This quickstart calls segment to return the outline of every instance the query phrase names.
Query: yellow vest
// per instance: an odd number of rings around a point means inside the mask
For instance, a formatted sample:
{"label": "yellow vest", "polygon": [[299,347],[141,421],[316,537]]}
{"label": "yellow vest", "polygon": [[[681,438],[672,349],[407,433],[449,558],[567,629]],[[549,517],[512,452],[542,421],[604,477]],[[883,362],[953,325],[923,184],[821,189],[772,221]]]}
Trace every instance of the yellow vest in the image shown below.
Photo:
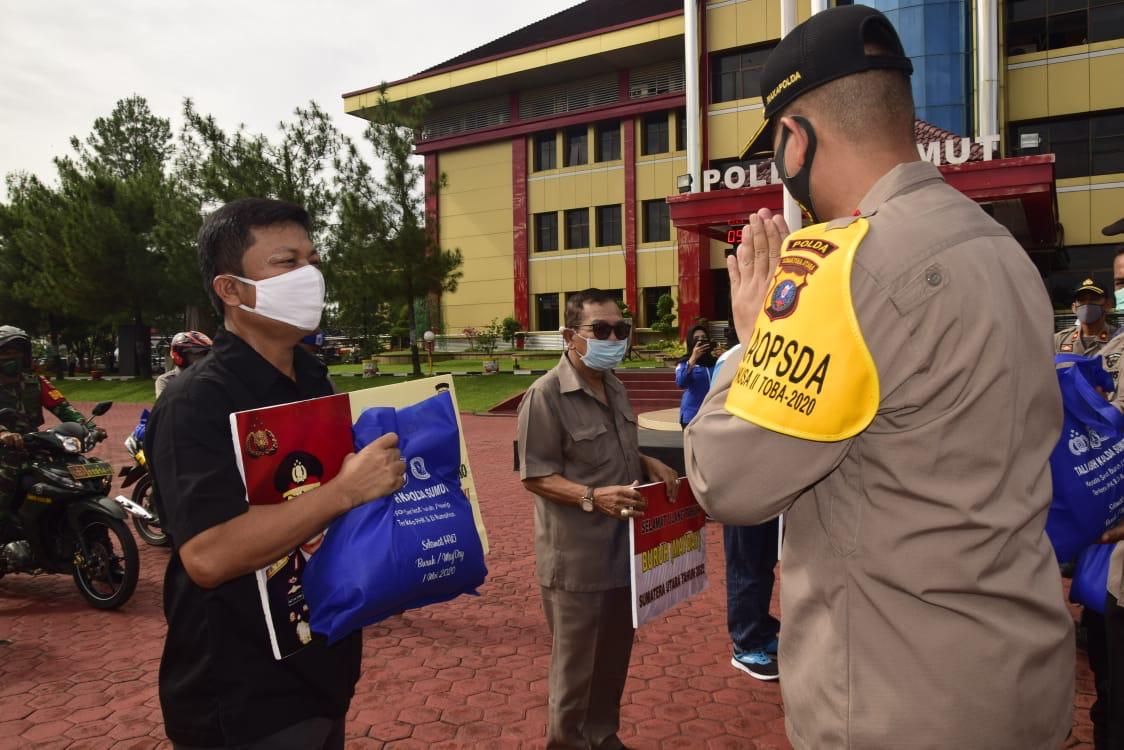
{"label": "yellow vest", "polygon": [[860,217],[844,227],[831,229],[825,224],[811,226],[789,235],[782,250],[779,264],[753,332],[741,358],[725,404],[728,412],[766,429],[798,438],[824,442],[844,441],[865,429],[875,417],[879,402],[879,382],[876,366],[863,338],[853,306],[850,280],[854,257],[870,226],[866,219]]}

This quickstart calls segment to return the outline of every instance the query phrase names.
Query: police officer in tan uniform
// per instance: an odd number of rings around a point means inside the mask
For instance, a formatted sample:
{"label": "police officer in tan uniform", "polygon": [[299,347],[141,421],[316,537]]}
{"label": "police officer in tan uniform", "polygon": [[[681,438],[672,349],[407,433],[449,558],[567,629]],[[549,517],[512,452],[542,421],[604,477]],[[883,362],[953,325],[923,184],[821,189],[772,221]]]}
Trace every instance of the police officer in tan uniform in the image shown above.
{"label": "police officer in tan uniform", "polygon": [[1060,353],[1069,353],[1087,356],[1096,355],[1115,335],[1118,329],[1107,321],[1107,313],[1113,309],[1113,300],[1107,296],[1104,288],[1092,278],[1088,276],[1075,288],[1071,307],[1077,319],[1076,326],[1058,332],[1055,336],[1055,352]]}
{"label": "police officer in tan uniform", "polygon": [[913,137],[914,112],[908,75],[913,69],[887,17],[867,6],[839,6],[814,15],[782,40],[767,60],[761,78],[767,128],[752,142],[774,148],[778,171],[797,200],[819,223],[785,239],[785,221],[763,210],[751,218],[736,256],[728,259],[734,322],[745,348],[739,361],[727,363],[685,434],[686,469],[697,498],[712,516],[725,523],[758,524],[785,512],[779,657],[788,736],[796,750],[962,748],[997,750],[1057,750],[1071,730],[1074,680],[1073,625],[1044,525],[1051,496],[1048,459],[1061,431],[1062,409],[1053,366],[1052,309],[1036,268],[1011,235],[918,156]]}

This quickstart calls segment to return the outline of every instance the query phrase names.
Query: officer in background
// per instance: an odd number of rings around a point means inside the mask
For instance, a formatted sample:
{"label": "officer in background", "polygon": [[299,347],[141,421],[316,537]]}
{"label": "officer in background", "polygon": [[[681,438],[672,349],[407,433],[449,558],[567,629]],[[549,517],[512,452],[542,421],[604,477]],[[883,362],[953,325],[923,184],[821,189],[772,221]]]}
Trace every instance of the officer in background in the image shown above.
{"label": "officer in background", "polygon": [[199,331],[186,331],[178,333],[171,339],[170,352],[174,367],[157,378],[154,385],[156,398],[159,398],[168,385],[182,373],[184,369],[201,360],[209,354],[213,345],[212,339]]}
{"label": "officer in background", "polygon": [[32,371],[30,338],[20,329],[6,325],[0,327],[0,409],[13,408],[20,416],[15,418],[0,419],[0,534],[4,532],[18,495],[20,477],[27,469],[21,433],[36,430],[44,423],[43,409],[47,409],[62,422],[78,422],[87,424],[103,439],[106,433],[86,420],[82,414],[73,408],[62,393],[45,377]]}
{"label": "officer in background", "polygon": [[745,350],[736,367],[727,362],[685,435],[686,468],[695,495],[710,515],[727,524],[759,524],[785,511],[786,533],[782,563],[780,661],[787,733],[796,750],[827,748],[988,748],[998,750],[1057,750],[1071,731],[1075,664],[1073,630],[1052,548],[1043,530],[1051,498],[1048,460],[1062,429],[1061,399],[1052,362],[1052,308],[1036,268],[1010,233],[917,156],[910,76],[912,66],[890,21],[873,7],[837,6],[812,16],[779,42],[760,72],[766,126],[762,136],[788,189],[818,224],[788,236],[784,220],[764,209],[750,219],[736,257],[727,259],[734,321]]}
{"label": "officer in background", "polygon": [[1055,336],[1055,352],[1092,356],[1098,353],[1116,334],[1117,328],[1108,322],[1106,314],[1114,309],[1114,299],[1107,296],[1104,287],[1090,277],[1084,279],[1074,290],[1071,308],[1077,319],[1076,326],[1058,332]]}

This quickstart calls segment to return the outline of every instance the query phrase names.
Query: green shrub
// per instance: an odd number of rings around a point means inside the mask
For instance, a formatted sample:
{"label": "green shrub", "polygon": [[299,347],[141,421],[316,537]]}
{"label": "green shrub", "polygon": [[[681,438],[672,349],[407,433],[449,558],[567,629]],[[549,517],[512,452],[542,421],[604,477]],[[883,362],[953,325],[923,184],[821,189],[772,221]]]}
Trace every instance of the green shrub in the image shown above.
{"label": "green shrub", "polygon": [[674,307],[674,303],[670,294],[664,294],[657,300],[656,320],[651,325],[652,330],[665,336],[671,336],[677,334],[676,317],[673,311]]}

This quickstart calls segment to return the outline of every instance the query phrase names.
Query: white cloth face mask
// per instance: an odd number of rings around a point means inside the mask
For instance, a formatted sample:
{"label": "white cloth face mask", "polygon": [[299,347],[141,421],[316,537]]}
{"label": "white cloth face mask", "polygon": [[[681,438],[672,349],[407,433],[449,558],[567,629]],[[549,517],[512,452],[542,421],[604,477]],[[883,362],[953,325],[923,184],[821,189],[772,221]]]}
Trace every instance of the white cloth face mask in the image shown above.
{"label": "white cloth face mask", "polygon": [[303,331],[313,331],[319,328],[325,301],[326,287],[324,277],[315,265],[306,265],[297,269],[269,278],[256,281],[229,274],[233,278],[255,287],[256,293],[255,308],[242,304],[238,306],[242,309],[287,324]]}

